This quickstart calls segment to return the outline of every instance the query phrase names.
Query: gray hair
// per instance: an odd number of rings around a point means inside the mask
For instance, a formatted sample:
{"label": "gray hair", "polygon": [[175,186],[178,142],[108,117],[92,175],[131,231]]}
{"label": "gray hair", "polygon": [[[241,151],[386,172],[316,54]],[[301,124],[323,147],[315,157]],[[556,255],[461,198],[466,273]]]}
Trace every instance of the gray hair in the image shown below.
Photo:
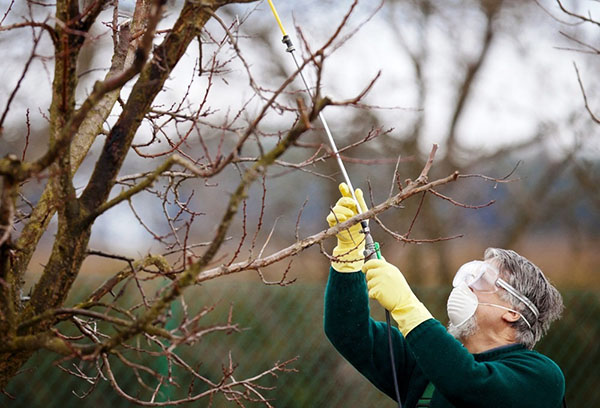
{"label": "gray hair", "polygon": [[524,257],[514,251],[495,248],[487,248],[484,254],[484,260],[495,262],[499,268],[501,276],[521,294],[528,298],[539,309],[539,314],[537,318],[529,308],[523,303],[506,291],[502,291],[501,297],[510,303],[515,310],[519,311],[528,322],[532,323],[530,329],[522,318],[512,323],[516,331],[516,340],[531,350],[535,345],[548,330],[552,322],[559,319],[564,308],[562,297],[558,291],[548,280],[537,266]]}

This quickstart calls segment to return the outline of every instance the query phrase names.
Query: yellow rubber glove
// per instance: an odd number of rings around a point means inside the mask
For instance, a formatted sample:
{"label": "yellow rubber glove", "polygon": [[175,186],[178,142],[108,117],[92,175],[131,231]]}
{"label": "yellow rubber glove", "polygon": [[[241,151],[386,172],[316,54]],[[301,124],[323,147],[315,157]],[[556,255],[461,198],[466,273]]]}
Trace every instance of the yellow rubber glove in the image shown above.
{"label": "yellow rubber glove", "polygon": [[[333,251],[333,256],[337,259],[330,264],[337,272],[353,272],[360,271],[364,263],[364,257],[363,253],[365,245],[364,239],[364,235],[360,232],[362,228],[360,222],[348,229],[341,231],[336,235],[337,239],[337,245]],[[339,188],[342,197],[337,202],[330,213],[327,217],[327,221],[330,227],[343,222],[358,214],[356,203],[352,197],[349,187],[346,183],[340,183]],[[363,212],[367,210],[361,189],[356,189],[355,194]]]}
{"label": "yellow rubber glove", "polygon": [[425,306],[419,301],[410,288],[405,278],[398,268],[382,259],[373,259],[366,262],[362,269],[366,275],[369,298],[375,299],[386,309],[390,311],[392,316],[397,323],[400,330],[404,336],[420,324],[425,321],[432,318],[431,314]]}

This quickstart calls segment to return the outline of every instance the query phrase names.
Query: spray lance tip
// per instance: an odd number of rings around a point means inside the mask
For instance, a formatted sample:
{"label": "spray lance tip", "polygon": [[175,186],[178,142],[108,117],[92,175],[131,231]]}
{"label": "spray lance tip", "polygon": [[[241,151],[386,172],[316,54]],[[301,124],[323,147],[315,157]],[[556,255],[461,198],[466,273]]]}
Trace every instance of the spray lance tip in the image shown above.
{"label": "spray lance tip", "polygon": [[296,50],[292,42],[290,37],[287,34],[283,36],[282,41],[287,47],[286,51],[291,53]]}

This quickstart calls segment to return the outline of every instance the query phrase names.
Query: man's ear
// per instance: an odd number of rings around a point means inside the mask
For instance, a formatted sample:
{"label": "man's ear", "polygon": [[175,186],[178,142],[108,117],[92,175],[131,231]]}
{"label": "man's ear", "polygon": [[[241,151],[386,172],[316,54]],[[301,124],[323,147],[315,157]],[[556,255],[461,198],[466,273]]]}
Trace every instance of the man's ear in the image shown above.
{"label": "man's ear", "polygon": [[518,321],[521,317],[522,316],[518,313],[513,311],[507,311],[502,315],[502,319],[509,323],[512,323]]}

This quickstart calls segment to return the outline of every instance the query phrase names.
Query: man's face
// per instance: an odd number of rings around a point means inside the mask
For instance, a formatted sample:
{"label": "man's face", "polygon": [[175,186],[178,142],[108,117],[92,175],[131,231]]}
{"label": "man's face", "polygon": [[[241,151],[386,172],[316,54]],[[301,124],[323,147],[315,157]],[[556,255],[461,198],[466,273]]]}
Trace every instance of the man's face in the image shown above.
{"label": "man's face", "polygon": [[476,290],[472,290],[475,295],[477,296],[479,304],[476,310],[475,316],[479,324],[480,330],[489,330],[498,329],[505,325],[506,325],[508,316],[504,316],[510,312],[505,309],[512,309],[512,305],[501,297],[501,292],[504,289],[499,289],[498,291],[490,293],[491,292],[480,292]]}

